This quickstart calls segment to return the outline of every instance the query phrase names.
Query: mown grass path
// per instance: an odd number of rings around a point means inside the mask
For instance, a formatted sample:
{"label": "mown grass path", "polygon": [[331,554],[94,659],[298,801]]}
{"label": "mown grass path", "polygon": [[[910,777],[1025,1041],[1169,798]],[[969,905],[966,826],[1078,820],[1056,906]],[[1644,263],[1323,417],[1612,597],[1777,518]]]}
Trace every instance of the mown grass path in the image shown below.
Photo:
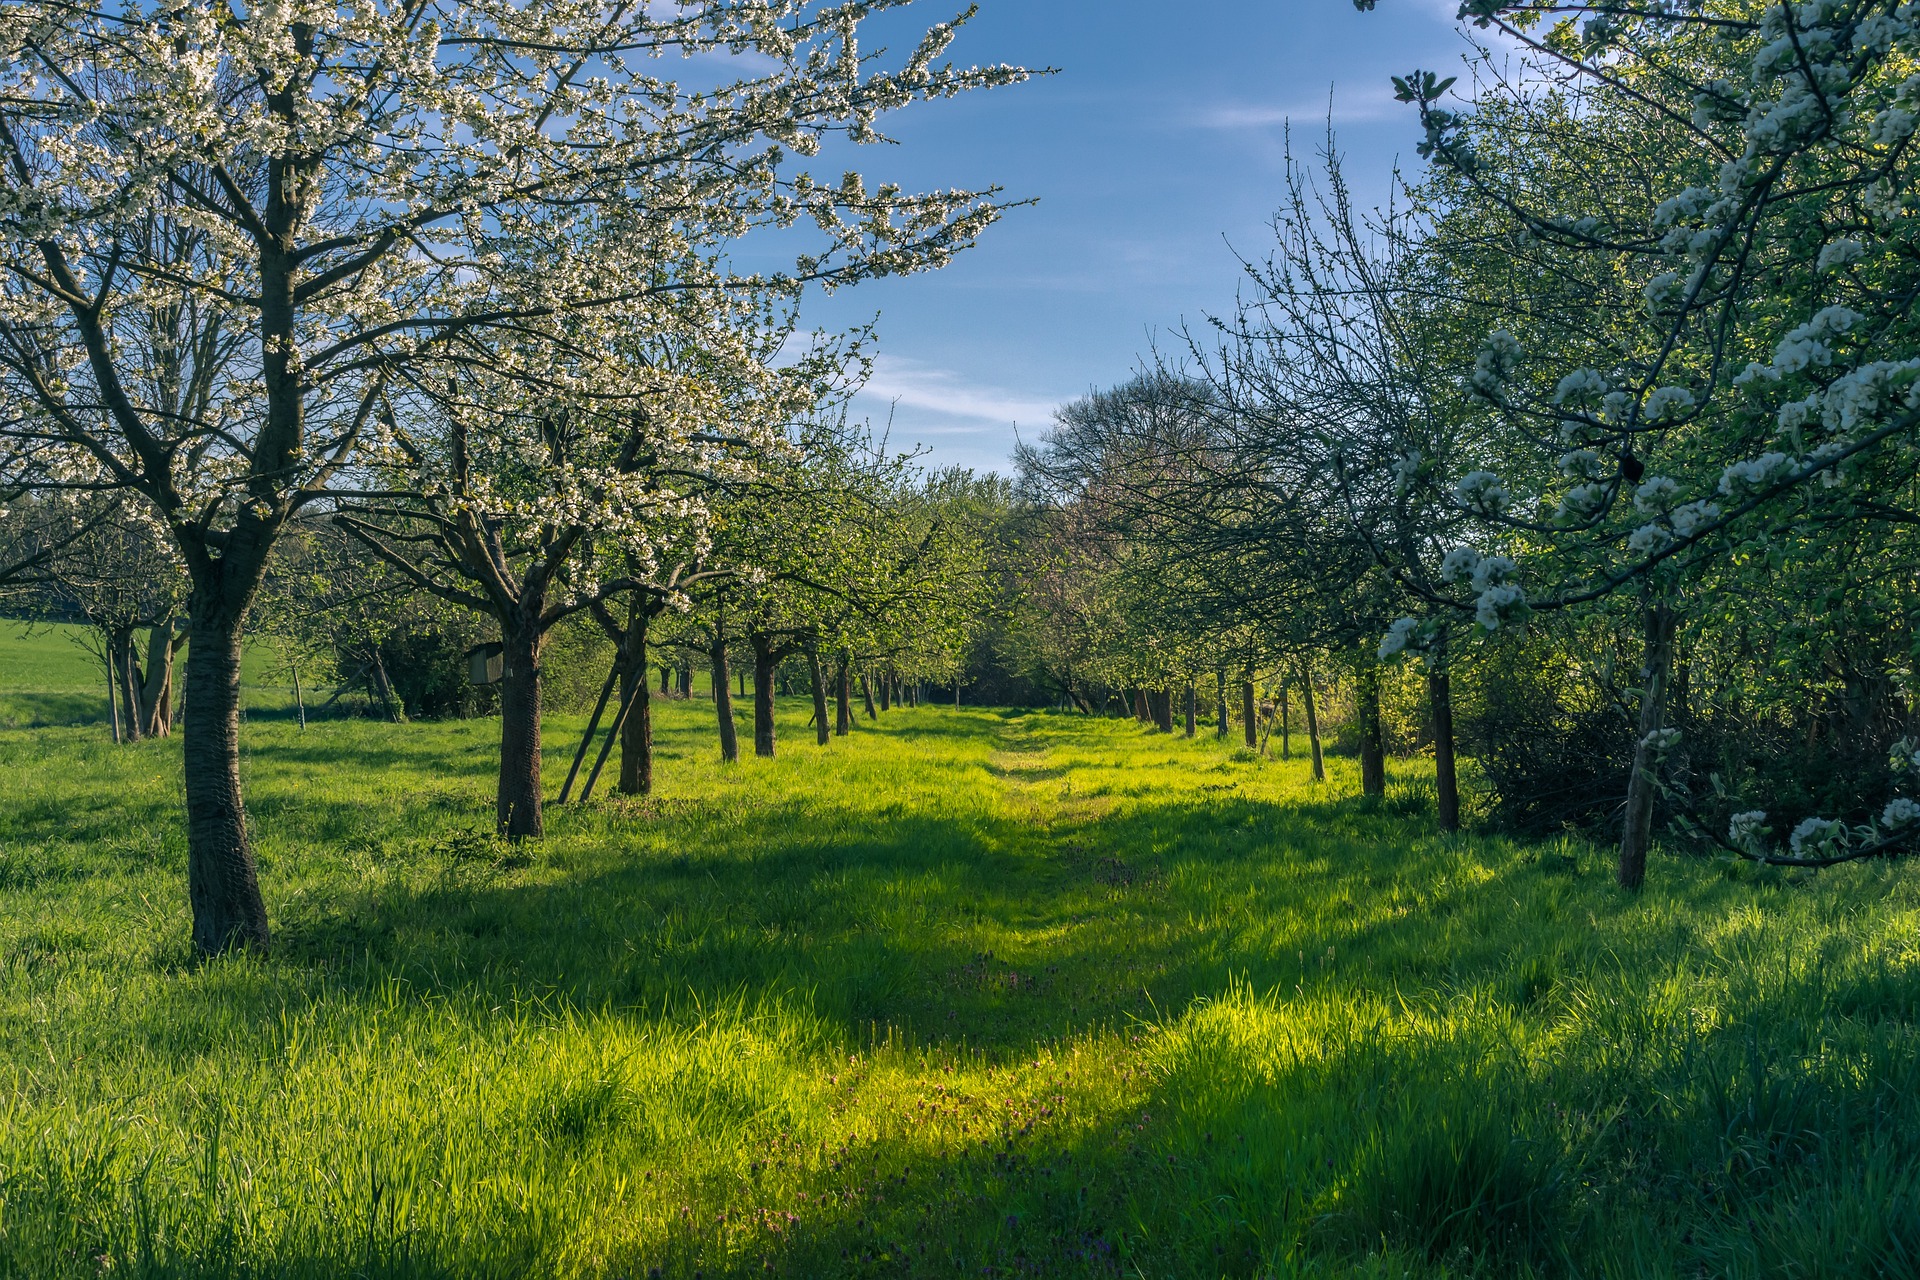
{"label": "mown grass path", "polygon": [[555,811],[544,843],[510,848],[487,832],[494,725],[250,724],[243,764],[277,941],[269,959],[190,963],[173,744],[113,749],[89,729],[0,732],[0,1276],[782,1276],[1911,1275],[1920,1250],[1920,901],[1905,869],[1861,867],[1804,879],[1663,858],[1645,895],[1618,894],[1601,850],[1436,835],[1426,817],[1418,763],[1402,763],[1386,804],[1363,805],[1341,760],[1329,786],[1213,741],[1166,739],[1129,722],[935,708],[894,713],[821,751],[786,705],[780,759],[719,766],[704,703],[660,707],[660,795]]}

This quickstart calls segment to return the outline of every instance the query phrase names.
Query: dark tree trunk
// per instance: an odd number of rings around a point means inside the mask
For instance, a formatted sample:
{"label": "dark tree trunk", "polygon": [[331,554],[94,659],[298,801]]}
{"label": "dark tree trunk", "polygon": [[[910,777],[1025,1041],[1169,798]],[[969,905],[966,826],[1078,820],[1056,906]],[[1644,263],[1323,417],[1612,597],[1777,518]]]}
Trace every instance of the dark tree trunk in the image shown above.
{"label": "dark tree trunk", "polygon": [[117,691],[125,742],[138,742],[144,735],[140,691],[141,679],[132,626],[115,626],[108,630],[108,643],[115,656],[114,665],[119,677]]}
{"label": "dark tree trunk", "polygon": [[1457,779],[1450,681],[1443,645],[1437,648],[1428,676],[1428,682],[1435,750],[1437,816],[1442,830],[1452,832],[1460,830],[1460,808]]}
{"label": "dark tree trunk", "polygon": [[1173,731],[1172,712],[1172,690],[1160,689],[1153,694],[1151,704],[1157,729],[1162,733],[1171,735]]}
{"label": "dark tree trunk", "polygon": [[[651,613],[637,600],[629,604],[629,617],[621,655],[624,660],[621,687],[622,700],[629,700],[627,714],[621,726],[621,764],[618,792],[628,795],[650,796],[653,786],[651,700],[646,684],[649,667],[648,643]],[[663,667],[663,693],[667,668]]]}
{"label": "dark tree trunk", "polygon": [[241,636],[239,620],[204,605],[195,609],[186,669],[193,694],[184,710],[182,751],[189,841],[188,875],[195,948],[209,956],[242,947],[264,953],[270,943],[269,927],[248,832],[240,787],[238,754]]}
{"label": "dark tree trunk", "polygon": [[1245,746],[1250,749],[1256,748],[1258,744],[1256,690],[1254,683],[1249,679],[1242,683],[1242,709],[1243,713]]}
{"label": "dark tree trunk", "polygon": [[1370,656],[1363,657],[1358,682],[1358,712],[1360,735],[1360,758],[1363,796],[1381,798],[1385,793],[1385,767],[1381,712],[1380,667]]}
{"label": "dark tree trunk", "polygon": [[664,697],[670,693],[670,683],[673,669],[668,665],[663,664],[660,668],[660,680],[659,691]]}
{"label": "dark tree trunk", "polygon": [[849,736],[853,721],[851,702],[851,678],[848,661],[843,660],[837,666],[835,680],[835,699],[836,707],[835,736]]}
{"label": "dark tree trunk", "polygon": [[869,720],[878,720],[873,691],[871,673],[863,672],[861,678],[861,688],[863,700],[864,712]]}
{"label": "dark tree trunk", "polygon": [[731,764],[738,761],[738,742],[733,716],[727,649],[724,635],[716,631],[710,655],[718,731],[723,762]]}
{"label": "dark tree trunk", "polygon": [[890,674],[884,673],[880,676],[878,697],[880,712],[886,712],[891,710],[891,692],[892,678]]}
{"label": "dark tree trunk", "polygon": [[1649,606],[1644,619],[1645,643],[1641,673],[1641,705],[1638,738],[1628,790],[1617,874],[1621,887],[1636,891],[1644,884],[1646,860],[1651,841],[1652,821],[1657,791],[1660,754],[1652,739],[1665,725],[1665,712],[1671,673],[1677,619],[1674,610],[1663,600]]}
{"label": "dark tree trunk", "polygon": [[1304,712],[1308,729],[1313,779],[1317,782],[1325,782],[1324,759],[1311,671],[1303,674],[1300,682]]}
{"label": "dark tree trunk", "polygon": [[751,638],[754,654],[753,694],[755,752],[757,757],[772,758],[776,753],[775,700],[775,681],[778,657],[767,637],[755,635]]}
{"label": "dark tree trunk", "polygon": [[108,708],[113,743],[119,746],[123,741],[122,719],[119,708],[119,664],[110,637],[103,644],[103,654],[108,686]]}
{"label": "dark tree trunk", "polygon": [[1218,716],[1217,737],[1223,740],[1227,738],[1230,732],[1230,720],[1228,690],[1228,684],[1224,669],[1216,671],[1217,681],[1217,710]]}
{"label": "dark tree trunk", "polygon": [[1188,739],[1192,739],[1196,736],[1197,722],[1197,690],[1193,681],[1189,680],[1185,690],[1184,721],[1184,736]]}
{"label": "dark tree trunk", "polygon": [[691,699],[693,679],[691,662],[682,661],[677,669],[678,679],[678,694],[683,699]]}
{"label": "dark tree trunk", "polygon": [[512,840],[544,836],[541,770],[541,692],[540,667],[544,637],[538,626],[536,611],[530,621],[525,610],[513,626],[503,629],[503,674],[501,684],[502,740],[496,808],[497,829]]}
{"label": "dark tree trunk", "polygon": [[1281,760],[1290,761],[1290,686],[1284,679],[1279,686],[1279,713],[1282,742]]}
{"label": "dark tree trunk", "polygon": [[814,724],[818,746],[827,746],[830,740],[831,732],[828,720],[828,703],[821,665],[817,650],[813,645],[809,644],[806,651],[814,713]]}

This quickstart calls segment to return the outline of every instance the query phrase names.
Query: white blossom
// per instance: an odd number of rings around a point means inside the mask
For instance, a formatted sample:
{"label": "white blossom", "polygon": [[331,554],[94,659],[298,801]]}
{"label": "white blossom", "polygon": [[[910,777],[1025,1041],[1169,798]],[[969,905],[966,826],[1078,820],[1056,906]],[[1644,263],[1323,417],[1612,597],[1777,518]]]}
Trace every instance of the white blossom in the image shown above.
{"label": "white blossom", "polygon": [[1729,827],[1728,838],[1731,843],[1744,847],[1751,847],[1764,833],[1767,812],[1763,810],[1751,810],[1732,815]]}
{"label": "white blossom", "polygon": [[1439,569],[1440,577],[1444,582],[1451,583],[1458,581],[1462,577],[1472,574],[1480,559],[1479,553],[1471,547],[1461,546],[1450,550],[1442,559]]}
{"label": "white blossom", "polygon": [[1856,262],[1865,256],[1865,248],[1856,240],[1849,238],[1842,238],[1829,243],[1822,248],[1816,260],[1816,270],[1822,273]]}
{"label": "white blossom", "polygon": [[1898,797],[1891,800],[1883,809],[1880,820],[1883,827],[1896,830],[1920,822],[1920,804],[1907,797]]}
{"label": "white blossom", "polygon": [[1676,533],[1683,537],[1690,537],[1699,529],[1718,519],[1722,513],[1718,505],[1709,501],[1701,500],[1677,506],[1669,514],[1669,519]]}
{"label": "white blossom", "polygon": [[1655,475],[1647,478],[1635,488],[1634,500],[1635,508],[1644,514],[1655,514],[1665,511],[1679,494],[1679,484],[1670,477]]}
{"label": "white blossom", "polygon": [[1396,656],[1407,649],[1414,636],[1419,624],[1417,619],[1410,617],[1402,617],[1392,623],[1379,645],[1378,656],[1383,661]]}
{"label": "white blossom", "polygon": [[1651,421],[1661,421],[1677,416],[1694,407],[1696,399],[1689,390],[1675,386],[1663,386],[1652,392],[1647,398],[1644,409],[1644,416]]}
{"label": "white blossom", "polygon": [[1484,592],[1492,586],[1509,581],[1517,571],[1517,563],[1505,555],[1490,555],[1479,560],[1472,570],[1472,587],[1479,592]]}
{"label": "white blossom", "polygon": [[1627,541],[1628,549],[1638,555],[1647,556],[1660,552],[1672,544],[1674,537],[1667,527],[1658,523],[1649,523],[1638,528],[1629,537]]}
{"label": "white blossom", "polygon": [[1497,630],[1502,624],[1515,625],[1521,624],[1530,613],[1524,593],[1518,585],[1508,583],[1489,587],[1481,592],[1476,602],[1476,619],[1480,626],[1490,632]]}
{"label": "white blossom", "polygon": [[1742,487],[1762,487],[1773,482],[1792,468],[1792,459],[1784,453],[1768,452],[1754,459],[1732,463],[1725,468],[1718,486],[1721,494],[1736,495]]}
{"label": "white blossom", "polygon": [[1843,823],[1818,817],[1809,817],[1796,826],[1790,837],[1791,850],[1797,855],[1824,853],[1847,843],[1847,831]]}
{"label": "white blossom", "polygon": [[1554,404],[1586,404],[1605,394],[1608,389],[1607,382],[1598,371],[1583,367],[1570,373],[1558,381],[1552,400]]}
{"label": "white blossom", "polygon": [[1461,506],[1481,514],[1496,515],[1505,511],[1511,504],[1511,495],[1495,473],[1483,470],[1469,472],[1456,484],[1455,495]]}

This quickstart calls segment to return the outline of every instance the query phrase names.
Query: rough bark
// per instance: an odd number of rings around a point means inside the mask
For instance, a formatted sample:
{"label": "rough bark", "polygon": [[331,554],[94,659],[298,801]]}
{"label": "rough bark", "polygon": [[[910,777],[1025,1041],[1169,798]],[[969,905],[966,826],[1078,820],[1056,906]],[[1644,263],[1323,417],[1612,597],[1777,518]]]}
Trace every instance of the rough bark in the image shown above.
{"label": "rough bark", "polygon": [[1362,658],[1358,682],[1358,714],[1360,734],[1360,758],[1363,796],[1376,798],[1384,797],[1386,781],[1380,699],[1381,695],[1379,663],[1368,656]]}
{"label": "rough bark", "polygon": [[[651,615],[642,603],[636,601],[629,604],[629,615],[623,648],[622,698],[632,700],[621,728],[621,768],[617,791],[627,795],[650,795],[653,788],[653,750],[650,696],[645,684],[649,670],[648,637]],[[663,693],[667,669],[663,667]]]}
{"label": "rough bark", "polygon": [[727,649],[724,636],[716,632],[710,654],[716,713],[722,759],[724,763],[735,763],[738,759],[738,741],[733,716]]}
{"label": "rough bark", "polygon": [[1435,750],[1437,817],[1442,830],[1452,832],[1460,830],[1460,813],[1449,673],[1443,648],[1437,650],[1428,674],[1428,682]]}
{"label": "rough bark", "polygon": [[152,737],[170,736],[172,719],[174,656],[179,640],[172,622],[148,628],[147,661],[141,692],[142,732]]}
{"label": "rough bark", "polygon": [[1257,732],[1256,687],[1250,679],[1242,683],[1242,704],[1245,746],[1251,750],[1258,746]]}
{"label": "rough bark", "polygon": [[1311,673],[1304,674],[1300,682],[1303,705],[1309,736],[1313,780],[1317,782],[1325,782],[1324,759]]}
{"label": "rough bark", "polygon": [[757,757],[772,758],[776,753],[775,698],[775,678],[779,657],[767,637],[756,635],[751,638],[754,654],[753,689],[754,732],[755,752]]}
{"label": "rough bark", "polygon": [[215,608],[196,609],[186,673],[194,693],[184,710],[182,749],[188,829],[188,875],[195,947],[203,954],[214,955],[241,948],[265,952],[271,936],[242,802],[238,759],[241,635],[239,619]]}
{"label": "rough bark", "polygon": [[814,724],[818,746],[827,746],[830,740],[831,730],[828,721],[827,697],[820,660],[816,648],[809,643],[806,652],[814,712]]}
{"label": "rough bark", "polygon": [[540,667],[544,638],[536,620],[527,620],[503,631],[503,676],[501,684],[502,738],[496,817],[499,831],[515,841],[544,835],[541,775],[541,700]]}
{"label": "rough bark", "polygon": [[1665,726],[1666,703],[1671,676],[1676,618],[1674,610],[1663,600],[1648,606],[1644,620],[1645,638],[1641,671],[1641,703],[1638,738],[1627,797],[1617,872],[1619,885],[1634,891],[1644,884],[1646,860],[1651,841],[1653,811],[1658,787],[1659,752],[1651,739]]}

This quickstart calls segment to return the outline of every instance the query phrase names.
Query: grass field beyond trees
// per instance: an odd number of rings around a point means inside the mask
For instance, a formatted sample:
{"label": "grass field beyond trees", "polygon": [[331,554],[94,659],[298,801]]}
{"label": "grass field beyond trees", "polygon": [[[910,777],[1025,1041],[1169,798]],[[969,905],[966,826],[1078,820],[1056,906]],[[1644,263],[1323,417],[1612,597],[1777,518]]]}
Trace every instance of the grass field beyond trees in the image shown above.
{"label": "grass field beyond trees", "polygon": [[784,756],[723,770],[712,749],[709,704],[663,705],[659,797],[555,811],[548,840],[512,848],[490,834],[495,723],[249,725],[243,763],[277,943],[271,958],[191,961],[175,743],[112,748],[97,727],[0,733],[0,1090],[0,1272],[10,1276],[616,1277],[677,1276],[1911,1275],[1920,1259],[1920,1075],[1915,888],[1903,869],[1861,865],[1807,879],[1666,860],[1637,899],[1613,888],[1603,851],[1432,835],[1421,777],[1404,765],[1385,804],[1364,808],[1343,760],[1319,789],[1302,766],[1148,734],[1132,722],[941,708],[897,712],[822,751],[803,738],[804,708],[783,705]]}

